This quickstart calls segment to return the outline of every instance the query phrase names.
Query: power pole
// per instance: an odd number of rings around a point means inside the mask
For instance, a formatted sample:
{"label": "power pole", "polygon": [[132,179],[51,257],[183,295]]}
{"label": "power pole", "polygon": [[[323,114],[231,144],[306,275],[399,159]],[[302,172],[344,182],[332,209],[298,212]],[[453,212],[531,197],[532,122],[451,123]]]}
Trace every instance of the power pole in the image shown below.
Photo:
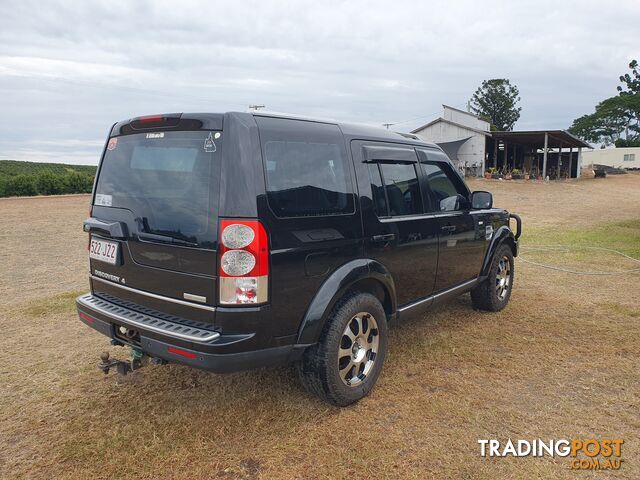
{"label": "power pole", "polygon": [[388,131],[389,129],[389,127],[395,125],[394,123],[383,123],[382,126],[385,126]]}
{"label": "power pole", "polygon": [[249,105],[248,109],[256,111],[262,108],[265,108],[265,105],[259,104],[252,104],[254,105]]}

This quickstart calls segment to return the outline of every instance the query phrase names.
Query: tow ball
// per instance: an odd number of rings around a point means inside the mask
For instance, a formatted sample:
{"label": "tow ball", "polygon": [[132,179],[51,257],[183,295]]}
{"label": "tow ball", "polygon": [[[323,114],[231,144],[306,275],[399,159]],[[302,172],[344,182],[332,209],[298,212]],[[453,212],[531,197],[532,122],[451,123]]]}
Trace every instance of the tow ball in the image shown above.
{"label": "tow ball", "polygon": [[119,360],[110,358],[109,352],[103,352],[100,356],[101,362],[98,367],[105,375],[108,374],[111,368],[115,368],[119,374],[125,376],[130,372],[141,368],[145,365],[143,361],[145,357],[144,353],[142,351],[135,349],[131,349],[131,360]]}

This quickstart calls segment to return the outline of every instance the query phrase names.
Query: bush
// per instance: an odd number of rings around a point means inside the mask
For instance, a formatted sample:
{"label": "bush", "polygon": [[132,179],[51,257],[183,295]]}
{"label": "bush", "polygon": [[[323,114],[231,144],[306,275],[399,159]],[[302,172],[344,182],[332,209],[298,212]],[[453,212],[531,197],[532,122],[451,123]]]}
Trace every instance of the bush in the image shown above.
{"label": "bush", "polygon": [[54,174],[50,172],[45,172],[38,174],[35,181],[38,194],[45,195],[57,195],[65,192],[65,176]]}
{"label": "bush", "polygon": [[52,195],[66,193],[90,193],[93,185],[93,179],[97,170],[95,166],[43,163],[6,160],[0,160],[0,197],[11,196],[36,195]]}
{"label": "bush", "polygon": [[38,194],[36,185],[35,176],[21,174],[10,178],[6,181],[5,192],[6,196],[32,196]]}
{"label": "bush", "polygon": [[93,176],[73,171],[68,173],[65,177],[65,193],[90,193],[92,189],[93,183]]}

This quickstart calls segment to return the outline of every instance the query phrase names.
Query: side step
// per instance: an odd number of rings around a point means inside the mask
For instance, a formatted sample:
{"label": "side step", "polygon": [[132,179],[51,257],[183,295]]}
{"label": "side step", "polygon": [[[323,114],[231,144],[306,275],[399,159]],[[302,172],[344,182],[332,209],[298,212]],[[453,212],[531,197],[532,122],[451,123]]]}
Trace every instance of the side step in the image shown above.
{"label": "side step", "polygon": [[171,337],[198,343],[211,343],[220,337],[220,333],[207,328],[198,322],[189,322],[197,326],[190,326],[148,314],[146,314],[112,303],[88,293],[77,298],[76,301],[79,309],[86,309],[87,315],[95,312],[124,325],[143,330],[151,331]]}

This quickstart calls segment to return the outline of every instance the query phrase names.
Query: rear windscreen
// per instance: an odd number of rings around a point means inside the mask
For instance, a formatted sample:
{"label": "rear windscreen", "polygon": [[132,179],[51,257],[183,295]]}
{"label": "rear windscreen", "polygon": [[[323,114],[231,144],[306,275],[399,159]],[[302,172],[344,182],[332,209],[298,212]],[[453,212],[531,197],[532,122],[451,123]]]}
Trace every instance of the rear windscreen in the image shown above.
{"label": "rear windscreen", "polygon": [[221,149],[221,132],[201,131],[181,131],[132,134],[110,139],[99,173],[94,204],[107,207],[128,209],[133,213],[136,225],[129,226],[132,230],[148,240],[205,248],[212,248],[217,237],[217,219],[216,208]]}

